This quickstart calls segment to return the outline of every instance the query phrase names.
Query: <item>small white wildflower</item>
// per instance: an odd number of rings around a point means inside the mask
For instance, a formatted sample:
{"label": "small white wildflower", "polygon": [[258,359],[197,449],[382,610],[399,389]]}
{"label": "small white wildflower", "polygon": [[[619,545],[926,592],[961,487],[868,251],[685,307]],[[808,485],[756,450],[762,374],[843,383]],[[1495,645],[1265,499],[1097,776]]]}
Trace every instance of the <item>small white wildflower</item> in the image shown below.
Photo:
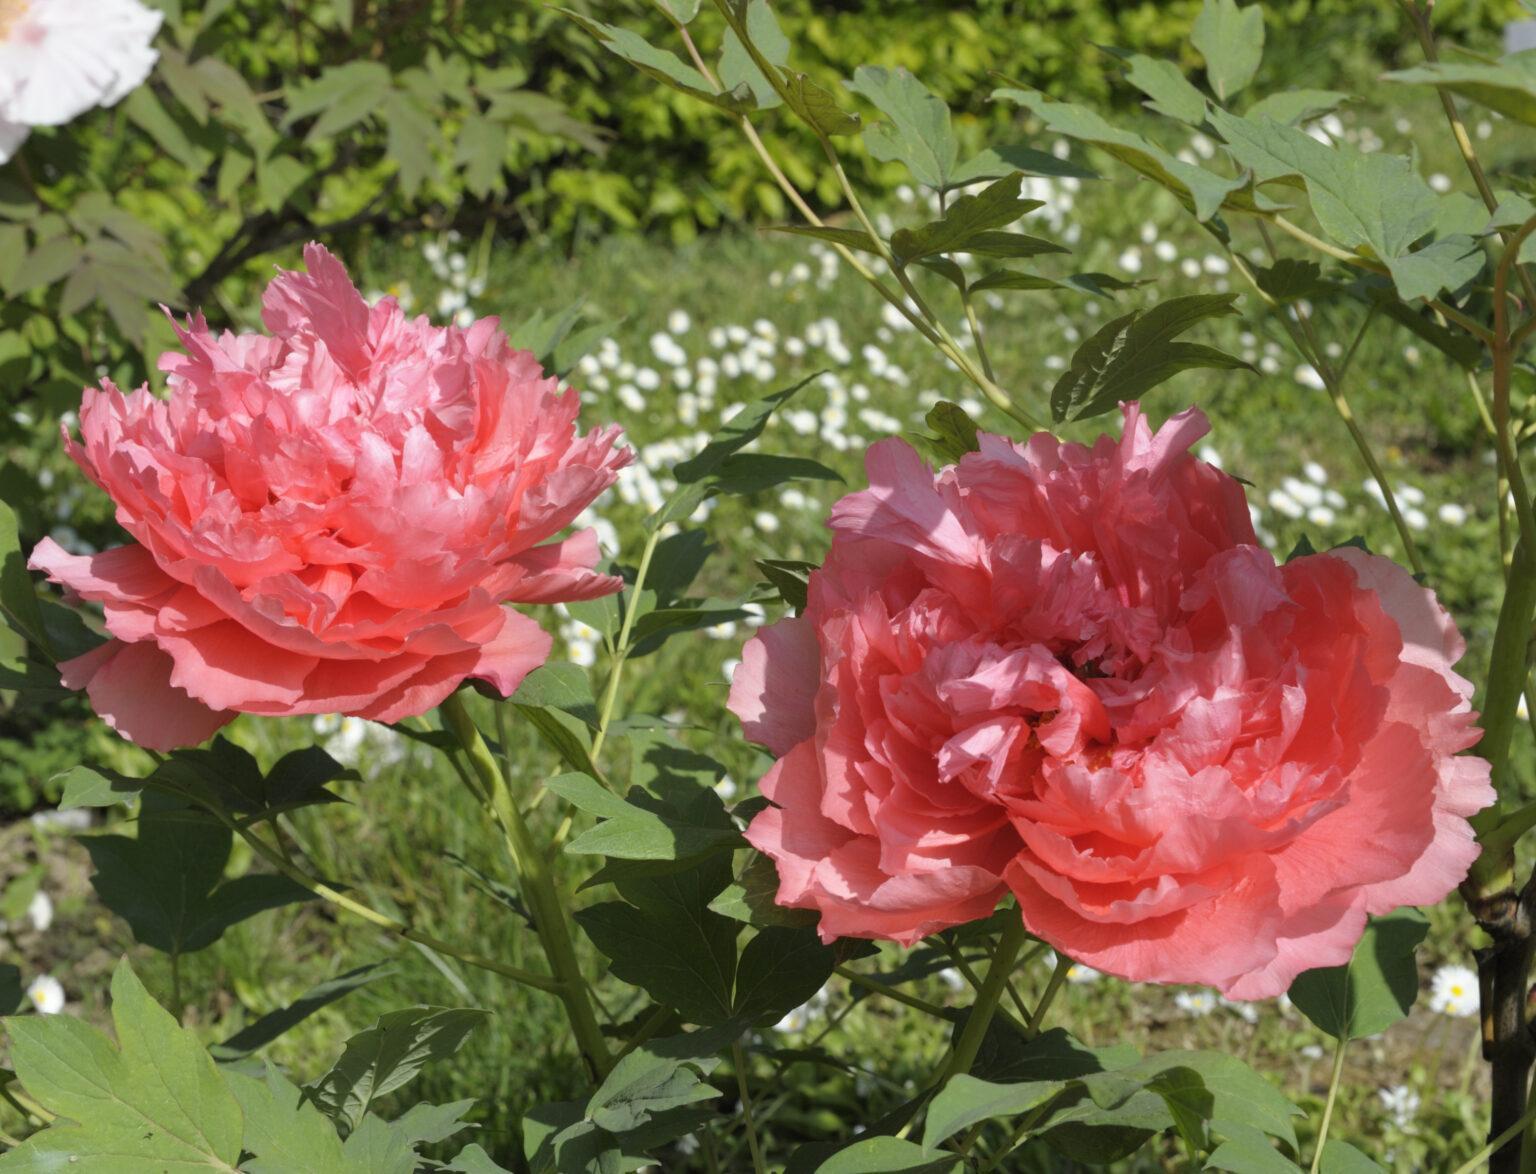
{"label": "small white wildflower", "polygon": [[1179,1009],[1190,1015],[1197,1017],[1202,1017],[1214,1010],[1217,1005],[1217,996],[1209,991],[1197,991],[1193,992],[1180,992],[1175,995],[1174,1002]]}
{"label": "small white wildflower", "polygon": [[679,308],[671,311],[667,319],[667,330],[675,336],[687,333],[691,327],[691,318],[685,310]]}
{"label": "small white wildflower", "polygon": [[1455,526],[1462,526],[1468,519],[1469,514],[1465,507],[1455,503],[1445,503],[1438,507],[1437,516],[1441,522]]}
{"label": "small white wildflower", "polygon": [[1298,383],[1319,391],[1325,387],[1324,379],[1312,364],[1302,364],[1295,369],[1293,376]]}
{"label": "small white wildflower", "polygon": [[59,981],[49,975],[42,975],[32,981],[26,991],[26,996],[38,1013],[46,1015],[56,1014],[62,1011],[65,1005],[65,992]]}
{"label": "small white wildflower", "polygon": [[1444,965],[1436,971],[1431,981],[1430,1009],[1454,1017],[1468,1017],[1477,1013],[1479,1002],[1479,982],[1476,973],[1467,967],[1458,965]]}
{"label": "small white wildflower", "polygon": [[39,933],[45,933],[50,927],[54,918],[54,904],[46,892],[38,891],[33,896],[28,906],[27,916],[34,930]]}
{"label": "small white wildflower", "polygon": [[1378,1098],[1395,1124],[1400,1128],[1407,1128],[1413,1121],[1422,1103],[1419,1094],[1406,1085],[1397,1085],[1378,1090]]}

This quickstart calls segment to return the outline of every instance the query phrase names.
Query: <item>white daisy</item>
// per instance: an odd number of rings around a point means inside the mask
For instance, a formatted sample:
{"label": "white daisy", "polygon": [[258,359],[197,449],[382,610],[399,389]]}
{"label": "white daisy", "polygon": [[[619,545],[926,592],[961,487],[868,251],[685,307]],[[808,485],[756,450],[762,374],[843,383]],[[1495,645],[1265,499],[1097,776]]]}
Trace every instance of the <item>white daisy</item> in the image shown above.
{"label": "white daisy", "polygon": [[47,1015],[61,1012],[65,1004],[65,992],[58,980],[46,974],[33,980],[26,990],[26,996],[38,1013]]}
{"label": "white daisy", "polygon": [[62,126],[93,107],[114,105],[143,83],[159,56],[151,45],[164,17],[136,0],[0,0],[0,164],[10,159],[34,126]]}
{"label": "white daisy", "polygon": [[1215,994],[1209,991],[1196,991],[1192,992],[1180,992],[1175,995],[1174,1002],[1179,1009],[1194,1017],[1202,1017],[1209,1014],[1217,1005],[1217,998]]}
{"label": "white daisy", "polygon": [[1378,1097],[1396,1125],[1400,1128],[1406,1128],[1411,1124],[1421,1105],[1421,1099],[1418,1093],[1404,1084],[1378,1090]]}
{"label": "white daisy", "polygon": [[51,899],[46,892],[38,891],[32,898],[28,906],[27,915],[35,931],[39,933],[45,933],[50,927],[54,917],[54,907]]}
{"label": "white daisy", "polygon": [[1433,977],[1431,986],[1430,1009],[1454,1017],[1468,1017],[1476,1014],[1479,1006],[1479,982],[1475,972],[1465,966],[1447,965],[1438,969]]}

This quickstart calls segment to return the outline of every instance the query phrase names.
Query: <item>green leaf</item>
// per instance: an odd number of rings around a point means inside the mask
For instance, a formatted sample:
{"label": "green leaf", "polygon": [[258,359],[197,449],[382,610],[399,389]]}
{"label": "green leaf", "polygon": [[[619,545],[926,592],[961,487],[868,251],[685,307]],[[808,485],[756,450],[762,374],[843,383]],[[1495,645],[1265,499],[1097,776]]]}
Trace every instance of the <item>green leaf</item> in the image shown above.
{"label": "green leaf", "polygon": [[484,199],[500,188],[508,149],[508,136],[506,126],[476,111],[469,114],[461,126],[455,147],[454,165],[463,169],[466,186],[474,194]]}
{"label": "green leaf", "polygon": [[470,1144],[460,1151],[452,1161],[443,1168],[444,1174],[510,1174],[512,1173],[494,1162],[479,1144]]}
{"label": "green leaf", "polygon": [[787,103],[794,112],[820,135],[837,137],[858,133],[862,125],[860,116],[843,111],[838,105],[835,96],[804,74],[786,69],[783,73]]}
{"label": "green leaf", "polygon": [[889,1136],[874,1136],[859,1141],[839,1151],[816,1168],[817,1174],[950,1174],[961,1169],[962,1161],[956,1154],[936,1154],[930,1149],[907,1140]]}
{"label": "green leaf", "polygon": [[821,942],[815,930],[771,925],[760,930],[741,952],[737,968],[733,1017],[748,1025],[766,1025],[774,1023],[812,998],[829,980],[837,961],[835,951]]}
{"label": "green leaf", "polygon": [[595,37],[606,49],[627,61],[645,74],[673,88],[733,113],[743,113],[755,106],[750,90],[743,88],[730,93],[722,93],[699,72],[672,53],[654,46],[632,30],[600,22],[572,9],[558,9]]}
{"label": "green leaf", "polygon": [[612,1134],[622,1134],[641,1128],[660,1115],[718,1097],[715,1088],[701,1080],[717,1067],[719,1054],[730,1047],[743,1031],[739,1023],[727,1022],[715,1027],[647,1042],[620,1059],[590,1099],[583,1116],[594,1125]]}
{"label": "green leaf", "polygon": [[148,994],[125,961],[119,962],[112,979],[112,1014],[119,1042],[115,1046],[102,1032],[69,1015],[8,1018],[12,1063],[23,1086],[42,1106],[61,1118],[0,1157],[0,1170],[70,1170],[141,1174],[170,1169],[233,1172],[242,1150],[242,1110],[194,1032],[181,1028]]}
{"label": "green leaf", "polygon": [[958,405],[948,401],[939,401],[924,417],[929,430],[925,433],[915,432],[906,434],[940,466],[955,465],[965,454],[979,451],[978,426],[965,410]]}
{"label": "green leaf", "polygon": [[1174,193],[1203,221],[1211,219],[1224,206],[1233,206],[1252,211],[1254,204],[1246,177],[1227,178],[1180,160],[1139,135],[1118,129],[1087,107],[1052,101],[1041,94],[1017,89],[998,89],[992,97],[1019,103],[1042,119],[1049,131],[1093,144]]}
{"label": "green leaf", "polygon": [[637,787],[632,790],[628,801],[619,798],[586,775],[568,774],[549,780],[548,787],[574,805],[602,817],[604,821],[578,836],[565,850],[574,855],[598,855],[627,860],[685,860],[736,847],[741,843],[741,835],[712,790],[702,789],[695,800],[681,809]]}
{"label": "green leaf", "polygon": [[803,236],[833,244],[839,244],[851,249],[878,255],[881,251],[876,239],[862,230],[841,228],[824,225],[769,225],[769,231]]}
{"label": "green leaf", "polygon": [[1359,277],[1349,287],[1351,294],[1366,304],[1374,306],[1389,319],[1404,327],[1469,371],[1479,370],[1483,359],[1483,351],[1479,341],[1458,330],[1448,329],[1435,320],[1427,308],[1410,306],[1399,300],[1394,288],[1383,279],[1377,279],[1372,275]]}
{"label": "green leaf", "polygon": [[1052,412],[1057,421],[1081,419],[1109,411],[1120,401],[1131,400],[1180,371],[1197,367],[1225,369],[1252,369],[1243,361],[1206,346],[1172,341],[1201,320],[1234,314],[1235,294],[1177,296],[1145,311],[1134,311],[1111,321],[1082,343],[1052,390]]}
{"label": "green leaf", "polygon": [[240,1105],[245,1123],[243,1147],[255,1156],[241,1167],[248,1174],[311,1174],[316,1171],[333,1171],[337,1174],[370,1174],[369,1167],[360,1165],[345,1153],[333,1123],[305,1098],[305,1093],[270,1065],[262,1078],[230,1072],[224,1078]]}
{"label": "green leaf", "polygon": [[1125,79],[1148,97],[1147,105],[1156,112],[1197,127],[1205,121],[1207,104],[1204,95],[1189,82],[1175,64],[1169,61],[1140,54],[1134,54],[1128,58]]}
{"label": "green leaf", "polygon": [[403,90],[392,89],[383,101],[382,113],[386,128],[388,156],[398,165],[400,190],[408,198],[415,196],[427,182],[438,174],[431,146],[441,140],[441,129],[434,119],[416,100]]}
{"label": "green leaf", "polygon": [[1384,1168],[1371,1158],[1349,1143],[1336,1139],[1329,1139],[1324,1147],[1318,1174],[1384,1174]]}
{"label": "green leaf", "polygon": [[847,88],[867,99],[891,121],[867,126],[863,133],[864,142],[875,160],[902,162],[920,184],[943,191],[953,186],[953,178],[958,161],[959,145],[952,128],[949,108],[906,69],[889,69],[868,65],[857,68]]}
{"label": "green leaf", "polygon": [[755,564],[782,600],[797,612],[804,610],[808,600],[809,574],[817,568],[815,564],[797,560],[756,560]]}
{"label": "green leaf", "polygon": [[1482,271],[1486,262],[1486,255],[1482,245],[1470,236],[1454,235],[1434,241],[1423,248],[1388,261],[1388,267],[1401,299],[1407,302],[1423,299],[1434,299],[1443,291],[1455,291],[1476,278]]}
{"label": "green leaf", "polygon": [[[672,521],[681,521],[691,515],[701,502],[718,492],[743,492],[761,488],[766,484],[762,476],[763,464],[752,462],[730,463],[733,456],[761,435],[771,415],[806,385],[819,378],[823,372],[817,371],[790,387],[746,405],[721,426],[697,455],[674,466],[672,473],[680,487],[663,506],[647,520],[647,527],[656,528]],[[781,470],[796,469],[809,472],[810,466],[797,464],[792,466],[775,466]]]}
{"label": "green leaf", "polygon": [[1254,272],[1256,281],[1260,289],[1276,302],[1283,305],[1304,299],[1316,299],[1327,294],[1332,288],[1323,280],[1320,265],[1315,261],[1281,257],[1268,267],[1255,267]]}
{"label": "green leaf", "polygon": [[245,1059],[275,1040],[317,1011],[372,981],[393,973],[377,963],[356,968],[315,986],[291,1004],[265,1014],[223,1042],[210,1046],[210,1052],[220,1063],[229,1063]]}
{"label": "green leaf", "polygon": [[1057,289],[1110,298],[1116,292],[1146,284],[1140,281],[1129,281],[1105,273],[1089,272],[1058,278],[1014,270],[1000,269],[987,274],[971,283],[969,288],[974,292],[990,290],[1006,290],[1029,291]]}
{"label": "green leaf", "polygon": [[1407,253],[1411,245],[1435,226],[1437,198],[1406,158],[1325,145],[1299,129],[1268,119],[1252,121],[1215,109],[1211,118],[1239,165],[1251,169],[1259,183],[1298,177],[1304,182],[1319,223],[1327,234],[1349,250],[1367,246],[1381,261],[1390,261]]}
{"label": "green leaf", "polygon": [[428,1061],[446,1058],[456,1053],[469,1033],[487,1019],[487,1013],[477,1009],[421,1006],[388,1013],[380,1017],[374,1026],[349,1038],[340,1058],[328,1074],[309,1086],[308,1097],[346,1133],[356,1129],[376,1099],[408,1083]]}
{"label": "green leaf", "polygon": [[19,524],[15,513],[9,505],[0,500],[0,609],[10,627],[54,660],[56,654],[46,628],[39,603],[20,543]]}
{"label": "green leaf", "polygon": [[25,996],[20,969],[12,964],[0,964],[0,1015],[13,1015],[21,1008]]}
{"label": "green leaf", "polygon": [[128,923],[138,942],[169,954],[193,953],[214,944],[228,928],[258,913],[313,898],[311,891],[279,875],[252,874],[221,882],[231,847],[231,832],[190,810],[145,810],[138,821],[137,839],[110,834],[82,838],[95,870],[90,882],[104,904]]}
{"label": "green leaf", "polygon": [[997,1084],[966,1074],[956,1074],[929,1105],[923,1138],[925,1146],[935,1149],[945,1140],[980,1122],[1016,1116],[1037,1108],[1061,1092],[1065,1086],[1061,1081],[1049,1081]]}
{"label": "green leaf", "polygon": [[1292,1120],[1302,1112],[1257,1072],[1234,1056],[1216,1052],[1172,1051],[1150,1056],[1130,1067],[1082,1078],[1096,1104],[1109,1110],[1143,1089],[1162,1097],[1181,1132],[1192,1129],[1198,1136],[1193,1139],[1201,1148],[1207,1148],[1205,1138],[1207,1127],[1229,1137],[1247,1127],[1280,1139],[1295,1152],[1297,1141]]}
{"label": "green leaf", "polygon": [[772,858],[753,849],[738,876],[710,902],[709,909],[737,921],[761,927],[780,926],[799,928],[814,926],[818,919],[817,914],[810,910],[788,908],[778,904],[776,898],[779,886],[777,870]]}
{"label": "green leaf", "polygon": [[520,706],[552,708],[569,714],[596,731],[598,723],[597,705],[587,672],[579,666],[568,663],[550,663],[541,666],[527,675],[513,696],[514,703]]}
{"label": "green leaf", "polygon": [[1416,910],[1406,908],[1370,921],[1348,964],[1303,972],[1292,984],[1289,994],[1293,1002],[1317,1027],[1337,1039],[1355,1039],[1377,1034],[1407,1015],[1418,993],[1418,972],[1413,952],[1427,933],[1428,921]]}
{"label": "green leaf", "polygon": [[[726,28],[718,73],[721,84],[725,90],[740,93],[742,86],[751,93],[759,110],[777,108],[783,101],[771,82],[763,73],[734,30]],[[790,45],[766,0],[748,0],[744,19],[748,37],[761,55],[772,66],[783,67],[788,61]]]}
{"label": "green leaf", "polygon": [[657,0],[660,6],[675,20],[683,24],[691,22],[697,15],[700,9],[702,0]]}
{"label": "green leaf", "polygon": [[303,82],[287,93],[287,112],[283,121],[286,128],[308,117],[318,115],[305,138],[307,142],[314,143],[352,127],[376,111],[392,89],[392,77],[388,68],[379,61],[354,61],[327,68],[315,80]]}
{"label": "green leaf", "polygon": [[[992,183],[977,195],[960,197],[953,202],[942,218],[914,229],[898,229],[891,238],[891,248],[898,262],[905,265],[921,258],[957,251],[968,251],[969,244],[988,232],[1009,225],[1028,212],[1041,206],[1042,201],[1023,199],[1020,194],[1023,175],[1015,173]],[[1056,251],[1067,251],[1058,246]]]}
{"label": "green leaf", "polygon": [[1240,1128],[1233,1131],[1231,1135],[1216,1148],[1205,1161],[1205,1169],[1230,1171],[1234,1174],[1298,1174],[1299,1166],[1280,1153],[1260,1129]]}
{"label": "green leaf", "polygon": [[1249,85],[1261,62],[1264,45],[1264,24],[1262,8],[1258,3],[1241,9],[1234,0],[1204,0],[1201,13],[1195,20],[1191,35],[1192,43],[1206,61],[1207,76],[1218,99],[1224,102]]}
{"label": "green leaf", "polygon": [[1348,94],[1336,91],[1305,89],[1279,91],[1258,101],[1247,108],[1243,117],[1257,121],[1266,117],[1287,125],[1300,125],[1332,112],[1352,97]]}
{"label": "green leaf", "polygon": [[123,112],[132,123],[148,134],[157,145],[195,175],[202,173],[210,161],[210,153],[193,143],[176,119],[166,110],[151,86],[138,86],[122,104]]}
{"label": "green leaf", "polygon": [[1536,126],[1536,60],[1523,53],[1503,58],[1493,63],[1443,61],[1385,74],[1383,80],[1402,84],[1434,86],[1458,95],[1526,125]]}
{"label": "green leaf", "polygon": [[713,1026],[730,1019],[737,958],[735,941],[740,928],[737,923],[710,911],[708,905],[730,880],[729,857],[709,856],[689,870],[625,880],[620,889],[627,900],[598,904],[576,912],[576,920],[597,948],[610,959],[614,977],[644,989],[655,1001],[678,1011],[687,1021]]}

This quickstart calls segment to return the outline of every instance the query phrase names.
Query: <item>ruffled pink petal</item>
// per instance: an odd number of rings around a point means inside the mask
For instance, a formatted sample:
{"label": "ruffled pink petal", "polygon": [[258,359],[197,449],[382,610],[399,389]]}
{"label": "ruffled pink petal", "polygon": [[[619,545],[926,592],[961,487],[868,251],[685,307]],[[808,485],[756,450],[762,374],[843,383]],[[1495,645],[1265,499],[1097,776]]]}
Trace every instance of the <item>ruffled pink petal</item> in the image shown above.
{"label": "ruffled pink petal", "polygon": [[236,716],[234,712],[214,710],[189,696],[186,691],[171,684],[173,661],[150,642],[126,644],[115,639],[82,656],[60,664],[61,677],[69,688],[85,688],[96,713],[123,737],[147,749],[166,752],[204,742]]}
{"label": "ruffled pink petal", "polygon": [[760,630],[743,648],[741,662],[733,674],[727,707],[741,720],[747,737],[782,755],[814,732],[815,720],[814,704],[820,676],[820,652],[814,625],[805,618],[788,618]]}

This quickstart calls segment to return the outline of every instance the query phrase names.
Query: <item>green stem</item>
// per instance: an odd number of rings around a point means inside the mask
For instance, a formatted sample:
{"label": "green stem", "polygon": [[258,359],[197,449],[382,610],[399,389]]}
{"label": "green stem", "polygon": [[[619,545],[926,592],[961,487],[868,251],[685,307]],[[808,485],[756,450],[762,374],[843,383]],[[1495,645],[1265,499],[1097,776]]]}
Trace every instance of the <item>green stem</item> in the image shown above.
{"label": "green stem", "polygon": [[527,986],[551,993],[559,993],[560,983],[550,977],[510,966],[489,957],[465,950],[415,929],[406,923],[379,911],[325,884],[284,859],[279,853],[248,828],[242,826],[214,800],[202,795],[199,802],[233,832],[241,836],[259,856],[281,874],[337,908],[344,910],[379,928],[459,960],[470,966],[496,973]]}
{"label": "green stem", "polygon": [[962,288],[961,295],[964,311],[972,332],[978,357],[981,363],[983,372],[989,380],[995,381],[995,376],[985,344],[982,327],[974,306],[974,302],[968,288]]}
{"label": "green stem", "polygon": [[581,972],[565,907],[548,864],[517,807],[504,776],[491,751],[464,706],[461,694],[449,696],[439,707],[447,725],[463,745],[470,764],[490,798],[492,809],[505,837],[507,847],[551,969],[558,980],[558,993],[564,1004],[578,1045],[594,1079],[600,1081],[611,1068],[611,1057],[594,1012],[590,990]]}
{"label": "green stem", "polygon": [[1336,1047],[1331,1077],[1318,1134],[1314,1156],[1310,1169],[1312,1174],[1317,1174],[1320,1168],[1333,1113],[1341,1080],[1348,1036],[1339,1039]]}
{"label": "green stem", "polygon": [[[1359,424],[1344,390],[1341,376],[1328,361],[1318,339],[1309,315],[1296,306],[1294,321],[1286,306],[1277,305],[1263,293],[1246,262],[1240,262],[1241,271],[1274,309],[1296,348],[1312,365],[1322,379],[1329,398],[1382,495],[1387,509],[1405,549],[1405,555],[1416,573],[1422,575],[1426,572],[1415,541],[1398,502],[1392,485]],[[1265,224],[1260,219],[1259,229],[1271,259],[1278,259],[1278,251]],[[1228,247],[1229,256],[1238,259],[1236,251]]]}
{"label": "green stem", "polygon": [[1020,919],[1009,921],[1000,938],[989,969],[961,1033],[954,1046],[950,1060],[940,1076],[940,1083],[946,1082],[955,1075],[968,1073],[973,1064],[1005,990],[1008,978],[1029,935]]}
{"label": "green stem", "polygon": [[[1509,753],[1518,719],[1518,703],[1527,679],[1529,642],[1533,618],[1536,614],[1536,559],[1531,545],[1521,538],[1516,545],[1490,653],[1483,708],[1479,721],[1483,731],[1476,753],[1491,764],[1493,784],[1500,800],[1514,789],[1508,785]],[[1491,846],[1502,814],[1498,805],[1474,816],[1472,821],[1487,849]],[[1473,867],[1473,879],[1487,880],[1480,876],[1482,861]],[[1502,847],[1513,849],[1513,839]]]}
{"label": "green stem", "polygon": [[54,1114],[49,1112],[23,1093],[14,1091],[10,1087],[14,1080],[9,1080],[0,1085],[0,1096],[27,1119],[34,1120],[41,1125],[46,1125],[56,1119]]}
{"label": "green stem", "polygon": [[903,991],[896,987],[856,971],[845,965],[840,965],[834,968],[835,973],[853,985],[932,1016],[946,1021],[950,1019],[949,1013],[943,1008],[926,1000]]}
{"label": "green stem", "polygon": [[645,581],[659,538],[659,527],[650,527],[633,584],[628,594],[629,600],[614,651],[614,662],[603,697],[599,713],[598,727],[594,735],[590,756],[595,764],[603,747],[615,705],[629,644]]}
{"label": "green stem", "polygon": [[1455,1174],[1471,1174],[1475,1171],[1483,1169],[1488,1160],[1509,1141],[1536,1122],[1536,1107],[1532,1107],[1520,1120],[1515,1122],[1476,1153],[1472,1158],[1456,1169]]}
{"label": "green stem", "polygon": [[766,1174],[766,1168],[756,1130],[746,1072],[746,1057],[740,1041],[732,1043],[732,1052],[743,1116],[743,1122],[751,1156],[755,1174]]}
{"label": "green stem", "polygon": [[1074,962],[1068,957],[1058,953],[1056,964],[1050,979],[1036,1007],[1027,1020],[1026,1036],[1032,1039],[1039,1035],[1046,1015],[1066,981]]}
{"label": "green stem", "polygon": [[184,1013],[184,1004],[182,990],[181,955],[180,951],[174,950],[169,954],[170,963],[172,990],[172,1001],[173,1013],[178,1023],[181,1023]]}

